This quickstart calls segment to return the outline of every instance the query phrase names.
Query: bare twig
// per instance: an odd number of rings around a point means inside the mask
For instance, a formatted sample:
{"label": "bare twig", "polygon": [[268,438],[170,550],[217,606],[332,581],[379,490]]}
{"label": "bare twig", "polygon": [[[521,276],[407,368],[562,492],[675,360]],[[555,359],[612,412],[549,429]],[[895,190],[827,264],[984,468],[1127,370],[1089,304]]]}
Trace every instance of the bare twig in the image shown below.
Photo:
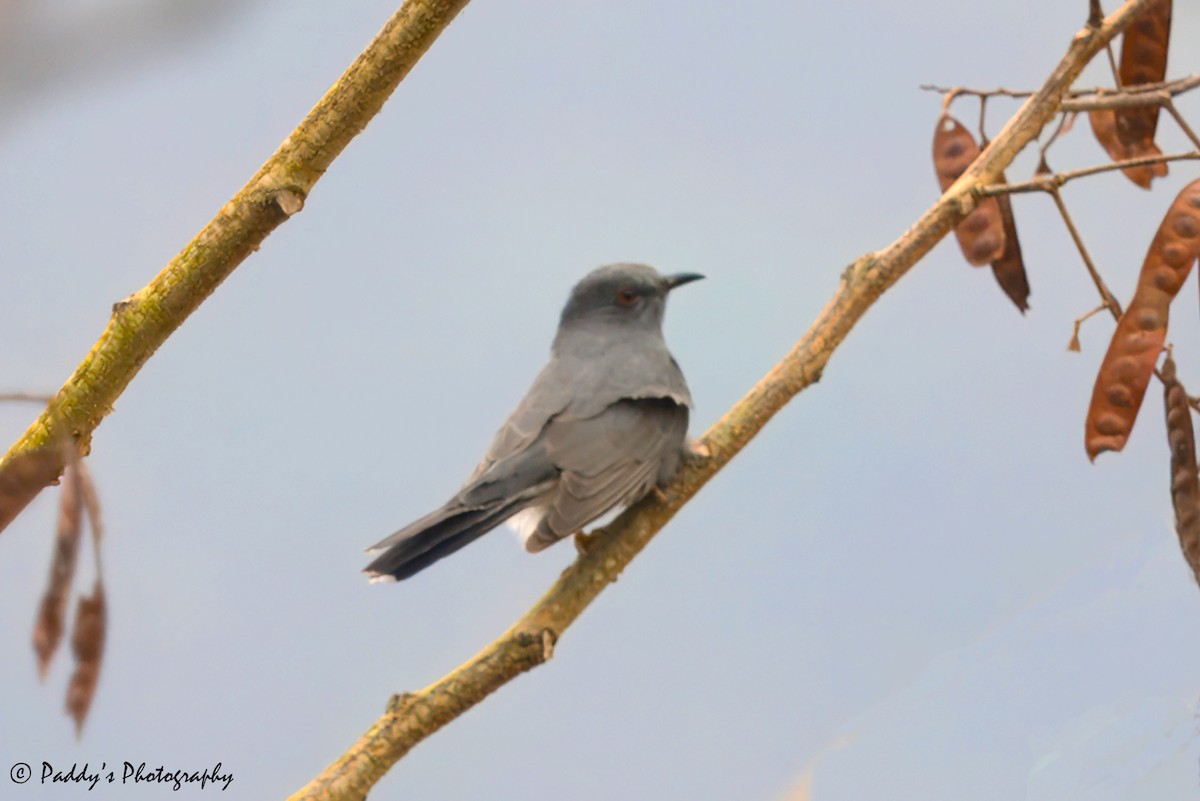
{"label": "bare twig", "polygon": [[1107,59],[1115,86],[1122,88],[1119,69],[1111,42],[1105,48]]}
{"label": "bare twig", "polygon": [[1047,175],[1036,176],[1028,181],[1005,184],[996,184],[980,188],[975,192],[981,197],[1034,192],[1038,191],[1052,193],[1071,181],[1098,174],[1143,165],[1189,160],[1200,160],[1200,150],[1188,152],[1139,157]]}
{"label": "bare twig", "polygon": [[1197,151],[1200,151],[1200,139],[1178,110],[1172,99],[1169,97],[1164,101],[1163,106],[1171,115],[1176,123],[1193,144]]}
{"label": "bare twig", "polygon": [[[1161,103],[1161,100],[1149,100],[1146,96],[1164,92],[1173,97],[1200,87],[1200,75],[1191,75],[1183,78],[1164,82],[1143,84],[1119,90],[1102,87],[1068,91],[1060,107],[1065,111],[1084,111]],[[1016,99],[1027,99],[1035,93],[1029,90],[1012,90],[1004,88],[978,89],[963,87],[946,87],[934,84],[921,84],[918,89],[943,94],[965,95],[984,98],[1001,97]]]}
{"label": "bare twig", "polygon": [[961,94],[963,90],[960,88],[953,88],[946,90],[942,104],[942,114],[948,114],[950,106],[959,94]]}
{"label": "bare twig", "polygon": [[0,395],[0,402],[29,402],[41,404],[48,404],[51,400],[53,396],[24,393],[5,393]]}
{"label": "bare twig", "polygon": [[293,797],[292,801],[362,799],[385,772],[414,746],[488,696],[505,683],[544,661],[546,631],[557,643],[565,630],[686,502],[757,435],[764,425],[799,392],[819,379],[831,355],[875,301],[956,226],[977,204],[976,188],[995,182],[1017,153],[1028,144],[1059,111],[1063,97],[1086,64],[1151,1],[1129,0],[1099,26],[1081,29],[1043,87],[1019,109],[970,167],[914,225],[884,250],[861,257],[843,271],[839,287],[819,317],[785,357],[704,435],[700,444],[709,451],[709,458],[689,460],[660,499],[652,493],[593,536],[585,550],[535,605],[504,634],[463,665],[419,692],[394,697],[381,718],[342,756]]}
{"label": "bare twig", "polygon": [[129,383],[160,345],[274,229],[302,208],[305,198],[333,161],[382,106],[391,93],[468,0],[406,0],[369,45],[251,179],[149,284],[115,306],[106,330],[42,414],[0,460],[0,474],[19,459],[25,467],[22,483],[0,506],[0,531],[44,487],[55,480],[64,466],[54,447],[56,428],[64,428],[81,455],[89,452],[92,433]]}
{"label": "bare twig", "polygon": [[1039,152],[1039,165],[1046,165],[1046,154],[1048,150],[1068,127],[1068,121],[1072,119],[1071,113],[1064,112],[1059,115],[1059,122],[1045,142],[1040,145]]}
{"label": "bare twig", "polygon": [[1115,319],[1119,319],[1122,313],[1122,306],[1104,282],[1090,256],[1057,188],[1053,188],[1050,193],[1075,245],[1078,250],[1102,300],[1103,304],[1107,307]]}
{"label": "bare twig", "polygon": [[1068,350],[1076,352],[1081,351],[1079,336],[1082,324],[1089,319],[1098,313],[1109,309],[1108,303],[1101,303],[1100,305],[1092,309],[1074,321],[1072,335],[1069,341]]}
{"label": "bare twig", "polygon": [[[1147,91],[1139,87],[1125,91],[1113,91],[1079,97],[1064,102],[1064,109],[1069,112],[1079,113],[1101,110],[1135,108],[1151,105],[1165,105],[1171,101],[1172,94],[1164,90]],[[1196,85],[1200,85],[1199,78]]]}

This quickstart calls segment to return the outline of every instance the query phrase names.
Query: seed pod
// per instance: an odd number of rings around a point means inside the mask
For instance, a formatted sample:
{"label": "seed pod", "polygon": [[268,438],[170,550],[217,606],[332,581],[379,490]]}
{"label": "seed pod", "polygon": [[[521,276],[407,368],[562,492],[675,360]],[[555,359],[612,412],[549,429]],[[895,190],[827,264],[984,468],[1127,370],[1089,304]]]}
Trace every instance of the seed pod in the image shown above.
{"label": "seed pod", "polygon": [[68,713],[75,719],[77,737],[80,732],[95,694],[104,648],[106,624],[106,605],[102,582],[97,579],[92,596],[80,597],[72,634],[72,649],[75,656],[76,666],[67,690],[66,705]]}
{"label": "seed pod", "polygon": [[[975,266],[987,265],[1001,258],[1005,250],[1005,234],[999,206],[995,198],[988,197],[979,201],[975,208],[954,230],[963,253],[969,263]],[[959,121],[944,113],[938,120],[933,141],[933,161],[940,188],[944,192],[953,184],[979,155],[980,149],[973,136]]]}
{"label": "seed pod", "polygon": [[1171,454],[1170,466],[1171,492],[1175,512],[1177,533],[1183,553],[1196,578],[1200,582],[1200,474],[1197,467],[1195,438],[1188,395],[1177,379],[1175,364],[1169,352],[1161,369],[1164,386],[1164,402],[1168,443]]}
{"label": "seed pod", "polygon": [[94,546],[97,550],[100,548],[103,537],[103,522],[98,493],[85,460],[79,459],[74,462],[73,466],[78,474],[78,478],[81,489],[83,505],[92,535]]}
{"label": "seed pod", "polygon": [[[1010,199],[1009,195],[1000,195],[995,198],[997,200],[1005,236],[1005,248],[1001,257],[992,263],[993,273],[1001,288],[1023,314],[1028,310],[1030,290],[1018,238]],[[1007,183],[1006,178],[1002,173],[999,179],[1000,183]]]}
{"label": "seed pod", "polygon": [[[1089,112],[1089,120],[1094,136],[1114,162],[1135,158],[1161,155],[1161,151],[1152,139],[1132,141],[1128,143],[1122,142],[1118,133],[1115,112],[1111,109],[1102,109]],[[1167,176],[1168,170],[1166,163],[1156,163],[1122,168],[1122,173],[1134,183],[1144,189],[1149,189],[1153,178]]]}
{"label": "seed pod", "polygon": [[33,643],[38,662],[39,675],[44,678],[62,637],[67,600],[75,571],[82,530],[83,490],[78,471],[69,465],[64,473],[60,489],[60,506],[55,545],[47,587],[43,595],[33,636]]}
{"label": "seed pod", "polygon": [[1085,446],[1090,459],[1107,450],[1119,451],[1124,447],[1134,424],[1155,364],[1166,338],[1169,306],[1200,253],[1200,182],[1199,178],[1184,188],[1173,202],[1150,246],[1141,271],[1135,295],[1119,321],[1097,375],[1085,427]]}
{"label": "seed pod", "polygon": [[[1172,0],[1152,0],[1144,11],[1124,33],[1119,66],[1119,75],[1122,88],[1163,81],[1165,77],[1169,43],[1172,12]],[[1143,152],[1154,142],[1160,107],[1153,105],[1118,109],[1115,114],[1117,134],[1121,142],[1130,145],[1139,144]]]}

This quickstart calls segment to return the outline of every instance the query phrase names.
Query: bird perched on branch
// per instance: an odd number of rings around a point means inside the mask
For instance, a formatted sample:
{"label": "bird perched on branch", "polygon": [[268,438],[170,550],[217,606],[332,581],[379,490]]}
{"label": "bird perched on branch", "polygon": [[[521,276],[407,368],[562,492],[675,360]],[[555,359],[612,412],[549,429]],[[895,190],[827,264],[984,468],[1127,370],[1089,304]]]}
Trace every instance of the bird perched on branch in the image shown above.
{"label": "bird perched on branch", "polygon": [[374,580],[405,579],[465,546],[506,520],[523,536],[527,550],[534,553],[576,532],[612,509],[629,505],[671,478],[682,460],[691,399],[687,385],[663,338],[662,324],[668,292],[703,276],[687,273],[664,276],[644,264],[613,264],[593,270],[574,287],[563,310],[551,350],[551,356],[522,401],[500,429],[487,452],[460,490],[444,505],[368,549],[376,558],[364,570]]}

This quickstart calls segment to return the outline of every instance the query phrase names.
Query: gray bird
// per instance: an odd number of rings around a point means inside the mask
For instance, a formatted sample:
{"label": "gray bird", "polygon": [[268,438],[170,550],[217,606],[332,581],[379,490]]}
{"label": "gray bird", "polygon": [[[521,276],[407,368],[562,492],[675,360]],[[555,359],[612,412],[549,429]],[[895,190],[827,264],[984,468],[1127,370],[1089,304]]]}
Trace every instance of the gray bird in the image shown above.
{"label": "gray bird", "polygon": [[593,270],[574,287],[560,319],[549,360],[461,489],[445,504],[367,550],[380,555],[363,570],[374,580],[400,580],[410,577],[508,520],[525,538],[526,549],[534,553],[576,532],[611,509],[631,504],[671,478],[681,462],[692,400],[680,368],[668,350],[661,331],[667,294],[675,288],[704,276],[688,273],[664,276],[649,266],[616,263]]}

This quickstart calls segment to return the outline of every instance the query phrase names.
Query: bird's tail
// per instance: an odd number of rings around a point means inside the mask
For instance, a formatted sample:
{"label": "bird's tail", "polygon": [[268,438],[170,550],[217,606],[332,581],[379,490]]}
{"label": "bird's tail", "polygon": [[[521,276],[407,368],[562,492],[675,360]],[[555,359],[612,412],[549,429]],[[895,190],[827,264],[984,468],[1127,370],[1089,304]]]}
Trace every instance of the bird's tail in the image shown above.
{"label": "bird's tail", "polygon": [[368,553],[383,552],[363,570],[373,581],[397,581],[409,578],[437,561],[474,541],[529,504],[529,498],[518,498],[507,502],[467,508],[452,503],[411,524],[368,549]]}

